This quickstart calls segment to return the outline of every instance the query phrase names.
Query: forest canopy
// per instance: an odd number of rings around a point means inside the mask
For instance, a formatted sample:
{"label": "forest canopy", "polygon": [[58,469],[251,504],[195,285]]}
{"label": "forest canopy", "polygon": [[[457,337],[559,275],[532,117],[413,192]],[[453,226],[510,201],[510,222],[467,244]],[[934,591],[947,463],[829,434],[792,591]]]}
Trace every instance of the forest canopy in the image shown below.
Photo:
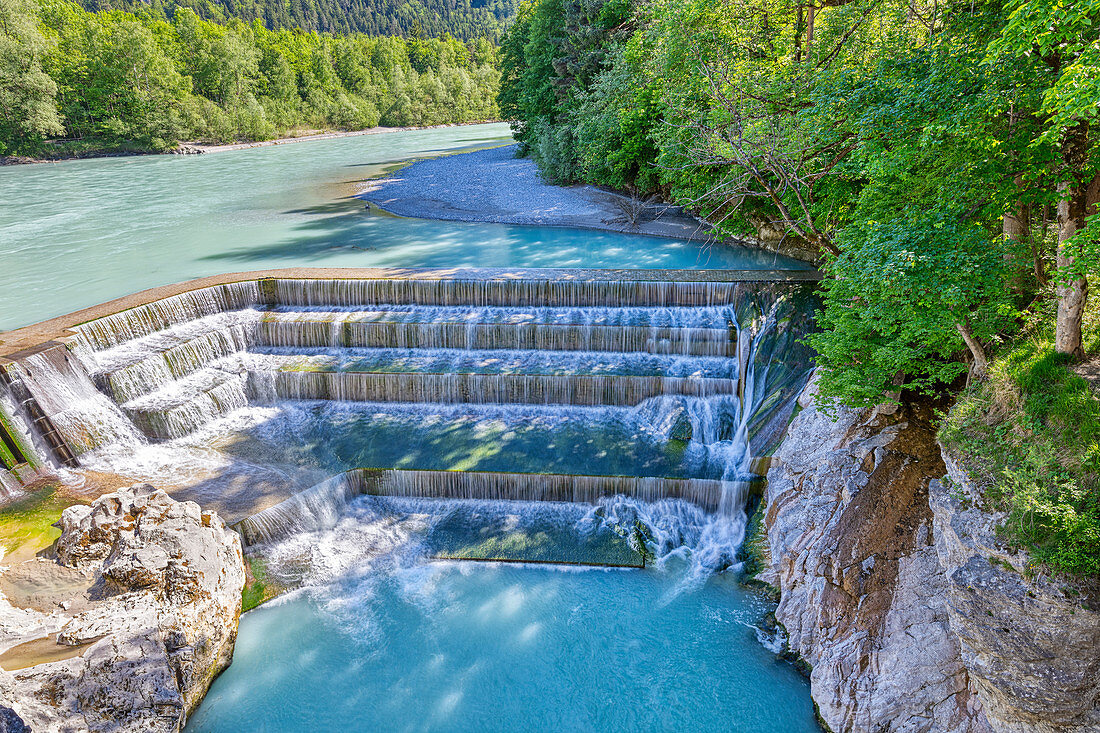
{"label": "forest canopy", "polygon": [[990,348],[1019,327],[1020,316],[1046,288],[1058,303],[1056,342],[1059,353],[1080,355],[1087,275],[1100,265],[1095,210],[1100,194],[1097,115],[1100,103],[1100,2],[1055,3],[1048,0],[915,2],[911,0],[652,0],[528,0],[502,45],[501,113],[514,120],[517,139],[550,179],[610,185],[643,194],[656,193],[697,209],[725,234],[750,238],[823,265],[827,278],[817,346],[824,393],[852,404],[870,405],[901,389],[935,392],[966,374],[984,374]]}
{"label": "forest canopy", "polygon": [[474,40],[485,37],[497,41],[515,11],[516,0],[409,0],[403,3],[386,0],[83,0],[84,9],[95,11],[120,9],[141,13],[145,8],[170,18],[180,6],[192,9],[202,18],[222,22],[235,18],[247,21],[259,20],[268,28],[297,28],[335,34],[361,33],[378,36],[431,37],[453,36],[462,40]]}
{"label": "forest canopy", "polygon": [[408,126],[479,121],[497,118],[497,49],[487,38],[464,43],[450,37],[435,39],[322,34],[295,29],[270,30],[258,21],[230,20],[224,24],[207,21],[188,8],[177,8],[169,19],[149,9],[136,14],[120,10],[89,12],[70,0],[3,0],[0,4],[0,155],[40,155],[58,147],[48,140],[62,138],[65,150],[101,149],[168,150],[185,139],[222,142],[267,139],[295,129],[362,129],[377,125]]}

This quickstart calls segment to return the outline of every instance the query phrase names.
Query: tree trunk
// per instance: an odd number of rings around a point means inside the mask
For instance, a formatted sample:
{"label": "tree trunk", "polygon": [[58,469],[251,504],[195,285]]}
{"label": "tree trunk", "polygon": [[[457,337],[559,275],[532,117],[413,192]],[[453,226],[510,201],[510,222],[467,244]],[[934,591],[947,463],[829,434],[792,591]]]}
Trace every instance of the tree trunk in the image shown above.
{"label": "tree trunk", "polygon": [[1084,227],[1088,206],[1089,182],[1080,179],[1080,172],[1084,166],[1088,144],[1088,123],[1082,122],[1066,133],[1062,147],[1063,160],[1068,172],[1067,180],[1058,184],[1059,200],[1057,210],[1058,226],[1057,266],[1059,270],[1057,288],[1057,310],[1055,348],[1058,353],[1082,356],[1082,319],[1088,295],[1088,281],[1083,275],[1065,275],[1062,271],[1076,267],[1081,243],[1073,243],[1069,240]]}
{"label": "tree trunk", "polygon": [[795,53],[795,63],[801,63],[802,59],[802,35],[804,31],[804,7],[799,3],[796,8],[796,24],[794,37]]}
{"label": "tree trunk", "polygon": [[[1005,259],[1013,291],[1026,297],[1034,297],[1028,275],[1032,268],[1029,263],[1030,225],[1030,207],[1022,201],[1016,201],[1012,209],[1005,213],[1003,220],[1003,235],[1006,247]],[[1016,181],[1018,189],[1023,187],[1022,176],[1017,176]]]}
{"label": "tree trunk", "polygon": [[814,32],[816,7],[812,4],[807,7],[806,36],[805,52],[808,61],[812,55],[812,48],[814,37]]}
{"label": "tree trunk", "polygon": [[[1058,353],[1077,355],[1082,355],[1082,319],[1088,293],[1087,279],[1080,276],[1066,277],[1059,273],[1056,291],[1058,300],[1057,310],[1055,346]],[[1077,248],[1067,241],[1084,226],[1085,196],[1085,187],[1068,182],[1064,182],[1058,185],[1063,198],[1058,204],[1059,234],[1056,263],[1059,270],[1074,267],[1077,261]]]}
{"label": "tree trunk", "polygon": [[1049,276],[1047,270],[1046,259],[1047,253],[1045,243],[1049,238],[1051,221],[1050,214],[1050,204],[1044,204],[1041,209],[1040,236],[1032,238],[1033,268],[1039,287],[1045,289],[1049,283]]}
{"label": "tree trunk", "polygon": [[1049,283],[1049,278],[1046,267],[1045,255],[1046,256],[1045,248],[1040,240],[1035,240],[1033,250],[1033,270],[1039,289],[1045,289]]}
{"label": "tree trunk", "polygon": [[969,377],[973,380],[983,380],[988,372],[988,360],[984,348],[972,332],[968,318],[964,318],[962,322],[956,324],[957,329],[970,351],[972,358]]}

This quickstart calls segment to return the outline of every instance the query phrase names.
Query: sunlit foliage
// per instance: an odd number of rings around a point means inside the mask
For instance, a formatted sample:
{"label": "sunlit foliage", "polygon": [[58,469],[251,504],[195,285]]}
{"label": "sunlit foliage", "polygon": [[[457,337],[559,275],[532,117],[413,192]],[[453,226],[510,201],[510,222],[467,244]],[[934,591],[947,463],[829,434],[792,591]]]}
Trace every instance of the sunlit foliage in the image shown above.
{"label": "sunlit foliage", "polygon": [[188,8],[177,9],[170,21],[151,12],[133,14],[122,11],[88,12],[70,0],[42,0],[40,6],[4,2],[7,23],[0,25],[0,78],[9,79],[0,88],[6,97],[0,119],[0,154],[48,154],[57,147],[45,143],[48,138],[62,137],[61,149],[109,149],[166,150],[185,140],[217,141],[260,140],[298,129],[361,129],[377,125],[408,126],[488,120],[498,116],[496,97],[499,77],[496,48],[484,39],[466,44],[452,38],[436,39],[325,35],[294,30],[269,30],[258,22],[232,20],[225,24],[205,21]]}

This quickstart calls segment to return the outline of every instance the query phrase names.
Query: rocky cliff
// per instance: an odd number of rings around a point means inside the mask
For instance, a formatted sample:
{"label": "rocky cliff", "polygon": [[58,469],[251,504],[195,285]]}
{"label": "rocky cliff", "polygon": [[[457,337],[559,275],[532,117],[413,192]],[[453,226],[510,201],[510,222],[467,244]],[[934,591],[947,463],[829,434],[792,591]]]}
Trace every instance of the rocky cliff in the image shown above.
{"label": "rocky cliff", "polygon": [[765,523],[771,555],[770,566],[760,577],[781,589],[777,618],[787,631],[790,650],[810,665],[811,690],[821,719],[832,731],[1096,731],[1098,668],[1100,661],[1100,619],[1081,601],[1067,596],[1051,581],[1028,580],[1021,572],[1027,558],[998,548],[993,528],[999,520],[972,503],[967,511],[941,479],[947,471],[927,406],[908,404],[893,410],[821,410],[813,381],[799,400],[803,410],[796,416],[768,474]]}
{"label": "rocky cliff", "polygon": [[[177,731],[200,702],[215,676],[230,664],[240,611],[244,569],[239,539],[214,513],[202,512],[194,502],[177,502],[146,484],[101,497],[91,505],[66,509],[60,521],[62,535],[55,548],[60,565],[85,573],[89,580],[88,601],[74,616],[58,611],[37,614],[36,628],[55,632],[57,644],[72,647],[73,655],[0,674],[0,702],[9,717],[16,716],[32,731]],[[5,613],[37,613],[8,606]]]}
{"label": "rocky cliff", "polygon": [[1007,733],[1073,731],[1100,731],[1100,605],[1095,598],[1033,566],[1025,552],[1015,551],[997,540],[995,529],[1004,517],[985,510],[981,496],[957,458],[945,453],[949,477],[930,483],[930,504],[934,512],[935,544],[940,565],[944,570],[951,628],[960,645],[961,656],[994,729]]}

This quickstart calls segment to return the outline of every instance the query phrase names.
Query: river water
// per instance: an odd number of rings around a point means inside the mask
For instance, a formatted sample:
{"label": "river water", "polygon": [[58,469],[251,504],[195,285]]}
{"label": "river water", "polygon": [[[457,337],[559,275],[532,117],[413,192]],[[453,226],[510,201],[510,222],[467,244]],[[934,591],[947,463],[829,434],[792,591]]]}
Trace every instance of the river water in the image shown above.
{"label": "river water", "polygon": [[[684,585],[685,569],[674,554],[658,569],[628,570],[430,560],[432,518],[449,504],[389,507],[383,499],[363,498],[334,530],[315,537],[297,537],[270,550],[277,559],[304,567],[307,589],[245,615],[232,666],[219,678],[187,728],[188,732],[363,730],[394,731],[717,731],[805,733],[818,730],[804,679],[760,642],[756,626],[769,604],[737,585],[733,575],[716,575]],[[550,509],[511,505],[506,511],[513,516],[536,511],[545,523]],[[574,507],[562,506],[558,522],[565,527],[577,521]]]}
{"label": "river water", "polygon": [[[242,617],[235,659],[188,725],[190,731],[408,730],[417,731],[623,730],[816,731],[807,682],[774,654],[759,626],[770,605],[726,572],[744,530],[743,504],[714,516],[680,500],[603,505],[597,522],[586,505],[516,503],[471,511],[468,503],[443,500],[407,504],[366,497],[354,501],[333,527],[298,534],[260,548],[272,571],[302,588]],[[371,214],[356,196],[366,180],[400,161],[508,141],[506,125],[486,125],[345,138],[196,156],[153,156],[0,168],[0,328],[16,327],[157,285],[228,271],[297,266],[436,266],[700,268],[767,268],[777,261],[772,255],[693,242],[569,229],[435,222]],[[569,397],[550,405],[400,401],[380,403],[302,392],[309,373],[384,374],[532,375],[550,384],[607,375],[618,382],[645,375],[730,381],[737,362],[687,348],[645,353],[621,344],[563,353],[560,345],[449,344],[446,349],[305,347],[295,331],[287,353],[276,325],[308,316],[265,312],[271,339],[197,363],[194,375],[161,374],[161,346],[138,339],[96,356],[127,416],[167,414],[188,430],[215,419],[181,444],[172,430],[144,437],[112,406],[130,439],[113,445],[118,471],[140,476],[140,456],[167,457],[150,470],[149,481],[179,470],[184,451],[212,451],[266,471],[318,481],[337,471],[365,467],[719,479],[747,460],[745,431],[730,435],[706,415],[722,415],[728,395],[686,398],[692,438],[672,440],[664,395],[635,406],[597,406]],[[628,526],[637,518],[654,534],[658,564],[636,570],[580,569],[562,564],[504,564],[436,560],[441,524],[472,532],[470,546],[538,545],[540,560],[564,558],[590,540],[593,526]],[[734,327],[737,315],[684,307],[671,309],[466,310],[488,335],[501,322],[588,329],[612,316],[656,328],[715,317],[718,331]],[[245,399],[243,368],[263,376],[289,359],[278,401],[256,405]],[[230,386],[241,394],[208,415],[182,399],[198,388],[228,393]],[[756,375],[762,390],[797,381],[805,365]],[[406,306],[371,304],[384,313],[351,319],[403,321]],[[417,308],[417,323],[454,320],[444,309]],[[761,363],[783,365],[788,342],[782,339]],[[231,489],[224,479],[207,488],[214,503]],[[202,341],[181,323],[180,346]],[[246,473],[237,490],[254,495],[257,486]],[[230,317],[257,323],[262,314],[242,311]],[[242,327],[211,325],[211,336]],[[205,372],[227,382],[211,389]]]}
{"label": "river water", "polygon": [[507,124],[493,124],[330,139],[193,156],[160,155],[87,160],[0,168],[0,329],[11,329],[151,287],[224,272],[286,267],[425,267],[436,266],[710,268],[768,267],[775,257],[741,249],[707,247],[699,243],[590,231],[414,220],[372,215],[356,196],[366,180],[407,159],[511,141]]}

